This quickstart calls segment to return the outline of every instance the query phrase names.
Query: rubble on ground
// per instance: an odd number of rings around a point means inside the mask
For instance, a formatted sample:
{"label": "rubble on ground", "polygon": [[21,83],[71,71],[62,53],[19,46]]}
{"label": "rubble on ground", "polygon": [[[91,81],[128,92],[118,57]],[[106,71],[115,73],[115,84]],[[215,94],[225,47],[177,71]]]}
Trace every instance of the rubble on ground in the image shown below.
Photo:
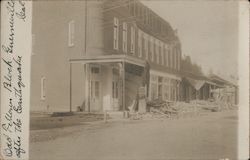
{"label": "rubble on ground", "polygon": [[194,100],[189,102],[191,103],[181,102],[172,102],[160,100],[156,99],[158,100],[149,101],[147,102],[146,113],[139,113],[135,111],[131,112],[130,113],[130,118],[135,120],[142,119],[157,119],[170,118],[191,117],[197,116],[208,113],[209,112],[217,112],[225,110],[234,109],[236,108],[236,105],[233,105],[224,101],[216,101],[211,99],[206,101],[204,100]]}

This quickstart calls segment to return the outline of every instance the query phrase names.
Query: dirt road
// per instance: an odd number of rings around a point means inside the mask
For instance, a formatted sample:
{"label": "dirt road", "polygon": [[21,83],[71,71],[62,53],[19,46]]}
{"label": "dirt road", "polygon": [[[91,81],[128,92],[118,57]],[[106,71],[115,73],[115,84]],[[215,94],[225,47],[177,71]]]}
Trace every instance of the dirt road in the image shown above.
{"label": "dirt road", "polygon": [[[32,142],[30,145],[30,156],[31,160],[115,160],[144,160],[187,159],[236,159],[237,155],[237,111],[224,111],[226,112],[210,113],[208,115],[199,117],[170,120],[130,121],[105,123],[96,123],[92,125],[86,125],[70,127],[62,129],[61,132],[67,131],[71,134],[51,140],[36,142]],[[70,132],[67,130],[73,130]]]}

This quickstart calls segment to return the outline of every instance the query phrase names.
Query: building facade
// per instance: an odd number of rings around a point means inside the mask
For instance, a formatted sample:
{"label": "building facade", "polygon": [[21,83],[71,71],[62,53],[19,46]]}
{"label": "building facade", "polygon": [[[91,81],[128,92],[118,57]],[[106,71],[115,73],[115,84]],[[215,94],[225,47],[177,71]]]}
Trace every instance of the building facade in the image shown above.
{"label": "building facade", "polygon": [[73,111],[80,107],[85,111],[101,112],[105,110],[119,111],[126,110],[137,97],[141,90],[145,91],[146,98],[150,100],[157,99],[161,99],[169,101],[175,101],[180,100],[180,86],[181,78],[180,74],[181,52],[181,45],[177,35],[177,31],[173,30],[169,23],[155,13],[138,0],[125,0],[107,1],[61,1],[60,2],[38,1],[33,1],[33,48],[31,76],[31,110],[36,111]]}

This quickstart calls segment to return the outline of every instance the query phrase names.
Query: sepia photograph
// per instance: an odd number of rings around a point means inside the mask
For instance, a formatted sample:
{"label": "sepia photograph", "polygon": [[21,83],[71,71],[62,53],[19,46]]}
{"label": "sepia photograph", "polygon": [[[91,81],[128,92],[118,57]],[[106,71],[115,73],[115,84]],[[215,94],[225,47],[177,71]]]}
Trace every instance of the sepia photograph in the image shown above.
{"label": "sepia photograph", "polygon": [[[232,0],[92,0],[32,0],[30,7],[30,36],[21,41],[29,40],[31,52],[30,59],[30,82],[20,86],[20,96],[15,89],[15,94],[22,98],[21,93],[21,87],[30,90],[29,103],[29,149],[26,151],[19,146],[17,157],[27,152],[31,160],[190,160],[232,160],[241,159],[239,148],[239,130],[240,108],[249,107],[240,105],[240,82],[241,78],[239,59],[242,52],[240,48],[241,8],[243,1]],[[11,65],[16,62],[21,66],[21,57],[12,63],[3,59],[0,65]],[[16,14],[17,18],[25,21],[25,14]],[[13,153],[10,148],[2,153],[7,156]],[[7,53],[11,50],[2,45],[2,49]],[[2,124],[2,130],[9,131],[7,126]],[[11,90],[6,82],[2,87]],[[28,3],[19,1],[21,7]],[[249,138],[242,141],[249,143]]]}

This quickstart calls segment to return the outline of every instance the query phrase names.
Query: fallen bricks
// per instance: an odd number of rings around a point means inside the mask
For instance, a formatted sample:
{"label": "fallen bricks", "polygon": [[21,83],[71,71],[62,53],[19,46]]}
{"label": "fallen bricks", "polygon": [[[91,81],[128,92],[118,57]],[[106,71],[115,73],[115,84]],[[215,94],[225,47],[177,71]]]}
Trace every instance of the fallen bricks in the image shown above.
{"label": "fallen bricks", "polygon": [[157,100],[153,100],[155,101],[151,101],[147,102],[147,112],[145,113],[139,113],[135,112],[131,114],[130,112],[130,119],[136,120],[141,119],[150,119],[177,118],[181,118],[199,116],[203,114],[205,114],[209,112],[216,112],[224,110],[232,109],[237,108],[237,106],[221,102],[199,100],[191,101],[190,103],[180,102],[172,102]]}

